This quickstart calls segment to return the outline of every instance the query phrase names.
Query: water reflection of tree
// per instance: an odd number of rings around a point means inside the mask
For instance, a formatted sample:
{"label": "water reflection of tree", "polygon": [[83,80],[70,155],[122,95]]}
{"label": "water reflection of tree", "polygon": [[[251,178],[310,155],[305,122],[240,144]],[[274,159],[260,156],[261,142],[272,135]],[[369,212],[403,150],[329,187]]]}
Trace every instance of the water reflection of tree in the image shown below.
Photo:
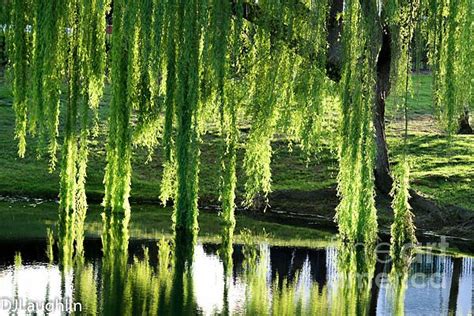
{"label": "water reflection of tree", "polygon": [[176,233],[173,245],[164,238],[158,242],[158,265],[154,268],[150,263],[149,251],[145,247],[143,258],[134,257],[132,263],[128,263],[128,228],[129,214],[105,214],[104,218],[103,249],[104,254],[102,268],[102,305],[101,309],[103,314],[117,315],[160,314],[191,314],[196,310],[195,301],[193,294],[192,269],[193,256],[196,239],[195,235]]}
{"label": "water reflection of tree", "polygon": [[391,251],[391,255],[392,265],[391,270],[389,275],[390,285],[392,297],[393,311],[393,315],[404,315],[404,303],[411,263],[413,259],[413,249],[410,244],[406,244],[406,246],[401,248],[397,251],[392,245]]}
{"label": "water reflection of tree", "polygon": [[374,248],[369,245],[357,245],[342,243],[338,249],[337,261],[338,267],[338,271],[336,289],[331,301],[331,308],[332,314],[339,315],[368,315],[370,307],[372,282],[374,275],[376,256]]}
{"label": "water reflection of tree", "polygon": [[[142,256],[129,259],[129,235],[128,230],[129,214],[114,213],[116,214],[104,214],[103,249],[103,264],[94,266],[84,260],[83,253],[77,252],[74,262],[74,297],[83,303],[83,314],[92,315],[99,313],[107,315],[134,314],[170,314],[177,315],[198,313],[199,309],[194,293],[194,286],[192,274],[194,250],[197,236],[177,233],[172,241],[163,238],[158,243],[157,264],[151,264],[150,253],[145,247]],[[375,279],[376,255],[373,247],[348,244],[341,244],[337,252],[337,276],[328,288],[325,281],[321,283],[310,276],[315,272],[303,269],[311,261],[307,255],[298,254],[301,258],[307,257],[308,262],[303,264],[298,260],[297,267],[291,267],[287,274],[276,274],[273,278],[274,268],[272,265],[270,245],[260,243],[248,232],[244,232],[242,251],[244,259],[242,266],[242,280],[245,285],[245,301],[239,312],[249,315],[266,315],[270,313],[277,315],[366,315],[375,310],[372,305],[377,296]],[[223,278],[224,282],[223,309],[219,312],[224,315],[232,314],[229,293],[233,283],[234,260],[233,229],[224,227],[218,253],[222,261],[224,270]],[[403,305],[411,256],[394,256],[390,280],[393,291],[393,314],[403,314]],[[305,278],[312,279],[308,286],[304,287]],[[452,283],[452,293],[455,293],[455,283]],[[452,300],[458,295],[452,294]]]}
{"label": "water reflection of tree", "polygon": [[234,230],[235,224],[226,225],[224,224],[222,228],[221,237],[221,244],[218,251],[219,256],[223,263],[224,274],[223,276],[224,282],[223,305],[222,315],[230,315],[231,313],[229,303],[229,289],[232,282],[233,262],[233,240]]}
{"label": "water reflection of tree", "polygon": [[185,232],[177,231],[175,234],[175,243],[173,267],[173,272],[171,294],[171,314],[174,315],[191,314],[196,309],[193,290],[192,269],[192,265],[194,252],[194,248],[196,243],[196,235]]}
{"label": "water reflection of tree", "polygon": [[449,315],[456,315],[457,309],[457,302],[459,291],[459,283],[461,275],[462,269],[463,259],[459,257],[455,257],[451,260],[453,260],[453,269],[450,289],[449,296],[449,302],[448,307],[449,311]]}
{"label": "water reflection of tree", "polygon": [[130,216],[130,212],[118,213],[109,212],[106,210],[103,215],[103,228],[102,241],[103,245],[102,276],[101,292],[102,300],[101,305],[102,313],[108,315],[123,315],[130,314],[131,310],[130,305],[130,291],[127,282],[129,276],[127,272],[129,235],[128,230],[128,224]]}

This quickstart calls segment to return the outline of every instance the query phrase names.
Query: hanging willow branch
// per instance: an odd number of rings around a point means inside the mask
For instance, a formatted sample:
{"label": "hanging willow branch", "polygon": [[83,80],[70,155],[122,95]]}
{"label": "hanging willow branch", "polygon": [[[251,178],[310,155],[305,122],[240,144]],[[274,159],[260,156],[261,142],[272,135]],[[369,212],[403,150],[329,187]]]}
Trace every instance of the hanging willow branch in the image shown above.
{"label": "hanging willow branch", "polygon": [[229,1],[214,0],[210,6],[212,9],[211,14],[210,27],[213,31],[212,32],[210,61],[212,61],[213,76],[215,83],[216,99],[215,103],[219,109],[220,125],[220,131],[224,141],[221,151],[221,159],[220,196],[222,207],[222,215],[223,223],[229,230],[231,235],[235,224],[234,211],[235,207],[236,171],[236,150],[238,134],[237,125],[237,96],[238,57],[241,44],[240,38],[242,29],[242,4],[240,0],[237,4],[238,12],[234,20],[232,20],[231,5]]}
{"label": "hanging willow branch", "polygon": [[33,92],[31,104],[31,124],[30,129],[33,133],[38,135],[40,144],[39,149],[42,150],[42,143],[48,142],[47,146],[50,160],[50,170],[54,169],[56,163],[57,139],[58,132],[61,88],[61,81],[64,75],[65,55],[67,51],[66,40],[67,29],[65,9],[70,3],[63,0],[59,1],[45,1],[35,0],[34,4],[35,16],[33,26],[33,43],[32,78],[33,76],[32,88]]}
{"label": "hanging willow branch", "polygon": [[107,211],[129,214],[130,208],[128,199],[130,194],[131,172],[131,154],[132,156],[130,118],[132,109],[136,106],[138,99],[138,80],[139,76],[138,59],[138,41],[139,27],[135,24],[138,7],[138,2],[129,3],[123,0],[114,1],[113,19],[114,25],[112,40],[112,71],[111,75],[113,95],[110,107],[109,124],[109,132],[107,148],[107,164],[105,176],[105,189],[104,206]]}
{"label": "hanging willow branch", "polygon": [[392,208],[394,212],[394,221],[391,227],[392,256],[398,257],[406,243],[415,243],[416,241],[414,224],[410,206],[408,202],[410,197],[409,192],[409,174],[408,151],[408,100],[411,89],[410,81],[412,68],[412,52],[417,50],[412,46],[416,22],[418,19],[420,1],[400,1],[396,7],[392,8],[391,16],[393,28],[392,33],[397,35],[393,41],[393,51],[397,53],[392,62],[393,64],[395,85],[393,90],[396,95],[402,95],[405,126],[403,152],[400,165],[394,171],[394,182],[391,193],[393,198],[392,203]]}
{"label": "hanging willow branch", "polygon": [[393,196],[392,207],[394,211],[394,221],[391,227],[391,240],[392,246],[391,250],[392,254],[398,256],[407,244],[410,246],[416,242],[415,231],[415,227],[413,223],[413,215],[411,211],[411,208],[408,202],[410,197],[409,194],[409,165],[406,159],[400,163],[400,164],[394,172],[395,184],[392,190],[391,195]]}
{"label": "hanging willow branch", "polygon": [[176,115],[176,140],[177,186],[174,215],[175,228],[177,231],[190,232],[197,230],[198,226],[197,220],[198,212],[197,204],[199,163],[199,82],[199,55],[201,26],[198,12],[200,1],[194,0],[178,0],[177,30],[178,36],[177,46],[176,87],[175,111]]}
{"label": "hanging willow branch", "polygon": [[18,153],[20,157],[24,157],[26,148],[26,134],[27,124],[28,102],[28,58],[28,50],[27,46],[30,40],[26,30],[28,23],[28,19],[27,15],[29,12],[26,1],[22,0],[14,0],[12,6],[12,19],[13,29],[9,38],[11,49],[11,55],[13,74],[13,92],[14,102],[13,106],[15,111],[16,118],[15,131],[15,137],[18,141]]}
{"label": "hanging willow branch", "polygon": [[167,59],[166,74],[166,88],[165,111],[165,117],[163,137],[164,161],[164,168],[161,186],[161,190],[160,199],[164,205],[171,198],[175,198],[175,181],[176,177],[175,170],[175,161],[173,147],[174,137],[173,124],[175,112],[176,71],[176,43],[177,29],[176,31],[177,5],[176,0],[168,0],[165,12],[167,19],[165,24],[166,44],[166,55]]}
{"label": "hanging willow branch", "polygon": [[77,185],[76,181],[77,169],[76,163],[78,148],[78,112],[80,103],[81,91],[81,70],[80,66],[81,30],[77,27],[80,17],[80,4],[76,1],[69,1],[66,11],[67,24],[77,26],[71,29],[71,35],[67,38],[69,50],[67,57],[67,68],[68,86],[67,107],[64,142],[62,150],[62,157],[60,179],[60,199],[59,222],[59,240],[61,253],[60,257],[66,266],[72,257],[75,230],[74,226],[76,219],[76,193]]}
{"label": "hanging willow branch", "polygon": [[94,0],[82,2],[79,19],[80,39],[80,57],[82,73],[82,83],[81,92],[82,98],[78,112],[79,120],[79,135],[77,159],[76,194],[76,231],[75,235],[77,252],[82,253],[84,225],[87,211],[86,182],[87,173],[89,132],[90,122],[90,111],[94,112],[95,123],[98,124],[98,113],[99,101],[103,94],[105,71],[106,58],[105,39],[105,18],[109,8],[109,0]]}
{"label": "hanging willow branch", "polygon": [[[377,26],[375,21],[377,12],[375,8],[361,8],[359,1],[347,1],[343,21],[343,38],[345,63],[341,85],[342,93],[341,142],[339,153],[338,191],[341,197],[341,201],[337,208],[336,217],[342,238],[351,241],[360,241],[371,242],[375,241],[377,232],[377,221],[374,197],[374,136],[372,123],[373,113],[375,78],[375,62],[377,53],[377,44],[371,41],[371,33]],[[360,39],[354,42],[355,38]]]}
{"label": "hanging willow branch", "polygon": [[428,58],[433,71],[433,90],[435,108],[439,120],[443,128],[450,134],[458,130],[458,118],[472,101],[472,57],[468,57],[472,49],[470,43],[472,43],[473,6],[472,1],[440,1],[430,0],[425,2],[425,12],[428,18],[425,25],[428,41]]}

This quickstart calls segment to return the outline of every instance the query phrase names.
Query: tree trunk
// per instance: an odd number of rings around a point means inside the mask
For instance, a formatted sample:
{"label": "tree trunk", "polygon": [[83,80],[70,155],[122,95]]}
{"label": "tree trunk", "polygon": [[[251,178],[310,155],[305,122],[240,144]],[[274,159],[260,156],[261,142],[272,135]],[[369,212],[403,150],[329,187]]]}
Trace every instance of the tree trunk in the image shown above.
{"label": "tree trunk", "polygon": [[[376,94],[376,98],[374,108],[374,116],[373,121],[375,129],[376,157],[374,174],[376,189],[383,194],[389,194],[393,185],[393,179],[390,173],[389,159],[388,154],[385,130],[385,99],[389,96],[391,83],[390,82],[390,68],[392,55],[391,48],[391,36],[390,31],[386,25],[382,29],[382,45],[378,56],[377,63]],[[415,190],[410,190],[410,205],[414,211],[431,214],[442,222],[442,209],[432,201],[420,195]]]}
{"label": "tree trunk", "polygon": [[393,181],[390,172],[385,130],[385,102],[390,90],[390,75],[391,53],[391,36],[387,27],[382,28],[382,45],[378,56],[377,65],[376,98],[374,112],[374,123],[376,139],[375,138],[376,148],[375,175],[375,184],[379,191],[385,194],[389,193],[391,189]]}
{"label": "tree trunk", "polygon": [[463,113],[459,119],[459,127],[458,134],[473,134],[473,130],[469,122],[469,112],[467,108],[466,107]]}

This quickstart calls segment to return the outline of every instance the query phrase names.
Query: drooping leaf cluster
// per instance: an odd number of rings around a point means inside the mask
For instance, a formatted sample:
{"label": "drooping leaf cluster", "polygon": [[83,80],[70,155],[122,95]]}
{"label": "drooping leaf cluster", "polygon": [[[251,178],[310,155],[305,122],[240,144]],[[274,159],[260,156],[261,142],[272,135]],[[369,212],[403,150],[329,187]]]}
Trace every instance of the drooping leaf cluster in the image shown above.
{"label": "drooping leaf cluster", "polygon": [[[20,157],[24,157],[25,153],[26,145],[27,117],[28,109],[28,79],[29,74],[28,69],[28,62],[29,58],[28,45],[31,40],[31,37],[25,30],[31,18],[27,14],[27,2],[20,0],[12,2],[11,21],[13,25],[13,29],[9,31],[9,41],[10,52],[13,62],[11,66],[13,74],[13,93],[15,97],[13,106],[15,110],[16,123],[15,124],[15,137],[18,141],[18,153]],[[4,21],[9,20],[5,17],[3,17]]]}
{"label": "drooping leaf cluster", "polygon": [[458,120],[461,114],[473,104],[473,57],[474,4],[471,0],[447,1],[425,0],[424,5],[424,12],[426,16],[425,31],[428,43],[428,59],[433,71],[433,90],[435,109],[442,127],[449,133],[457,132]]}
{"label": "drooping leaf cluster", "polygon": [[415,231],[415,227],[413,223],[413,216],[409,202],[410,195],[409,194],[409,165],[406,159],[394,170],[395,179],[391,194],[393,198],[392,205],[394,213],[394,221],[391,227],[392,245],[392,255],[395,256],[403,250],[403,247],[410,246],[416,243]]}
{"label": "drooping leaf cluster", "polygon": [[388,22],[391,27],[390,31],[392,34],[392,63],[391,67],[392,73],[392,77],[391,94],[397,97],[402,96],[400,99],[404,101],[408,97],[408,93],[411,86],[410,79],[414,61],[412,56],[417,48],[415,45],[420,44],[415,41],[415,33],[420,33],[420,0],[414,1],[392,1],[387,9]]}
{"label": "drooping leaf cluster", "polygon": [[75,238],[78,251],[82,251],[82,234],[76,234],[76,228],[79,233],[84,222],[87,205],[85,193],[85,185],[89,131],[90,127],[89,121],[90,109],[96,111],[103,89],[105,73],[105,15],[110,5],[106,0],[70,1],[19,0],[11,3],[10,24],[6,26],[10,51],[10,63],[13,74],[13,85],[14,105],[17,123],[15,135],[19,143],[19,155],[24,157],[26,146],[26,135],[28,131],[39,139],[38,154],[48,151],[51,170],[55,167],[60,114],[61,108],[65,109],[65,117],[60,178],[60,215],[59,228],[60,242],[64,245],[62,257],[70,259]]}
{"label": "drooping leaf cluster", "polygon": [[373,125],[373,108],[375,93],[375,87],[377,44],[374,40],[372,33],[377,27],[377,9],[374,3],[366,4],[366,7],[362,7],[360,1],[347,1],[343,21],[344,66],[341,83],[342,105],[340,136],[339,159],[338,190],[341,197],[341,201],[337,208],[336,218],[342,238],[351,241],[357,240],[371,242],[375,241],[377,232],[377,220],[374,196],[374,177],[373,173],[375,153]]}

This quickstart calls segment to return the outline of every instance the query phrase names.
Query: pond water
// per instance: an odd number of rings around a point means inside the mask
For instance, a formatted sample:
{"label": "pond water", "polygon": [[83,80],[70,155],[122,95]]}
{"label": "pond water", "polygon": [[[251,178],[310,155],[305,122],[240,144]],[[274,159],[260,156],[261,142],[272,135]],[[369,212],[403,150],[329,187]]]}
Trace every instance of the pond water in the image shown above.
{"label": "pond water", "polygon": [[182,314],[225,315],[233,314],[260,315],[360,315],[364,314],[389,315],[397,314],[418,315],[468,315],[473,313],[474,281],[474,262],[472,258],[455,257],[419,252],[398,263],[392,263],[386,251],[373,252],[366,249],[338,245],[317,249],[274,246],[265,243],[253,242],[251,237],[241,245],[226,244],[222,245],[196,243],[190,248],[175,247],[167,241],[149,241],[131,240],[126,247],[115,248],[112,252],[102,251],[102,240],[86,240],[83,254],[73,259],[68,265],[60,264],[47,255],[47,245],[45,241],[32,240],[28,241],[1,242],[0,267],[0,315],[7,315],[18,308],[17,315],[33,314],[44,315],[78,314],[93,315],[99,314],[114,315],[178,315]]}

